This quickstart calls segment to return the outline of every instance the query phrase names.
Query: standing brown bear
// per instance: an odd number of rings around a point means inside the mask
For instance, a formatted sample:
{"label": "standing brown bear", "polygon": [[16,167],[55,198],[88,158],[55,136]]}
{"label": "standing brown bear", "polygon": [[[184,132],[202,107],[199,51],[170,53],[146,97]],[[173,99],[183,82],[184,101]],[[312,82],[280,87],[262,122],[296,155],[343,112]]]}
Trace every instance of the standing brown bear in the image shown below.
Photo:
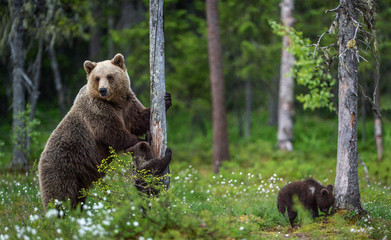
{"label": "standing brown bear", "polygon": [[[56,199],[62,201],[69,199],[73,208],[86,199],[80,198],[80,189],[88,189],[94,181],[103,176],[97,169],[101,162],[109,156],[109,146],[118,151],[123,151],[137,144],[141,140],[137,137],[144,134],[150,129],[150,109],[143,106],[130,88],[130,80],[124,62],[124,57],[118,53],[113,59],[96,63],[89,61],[84,61],[84,68],[87,74],[87,83],[79,92],[70,110],[50,136],[42,153],[39,164],[39,176],[42,199],[45,210],[49,202]],[[165,94],[166,110],[171,106],[170,94]]]}
{"label": "standing brown bear", "polygon": [[277,205],[280,212],[284,215],[287,210],[289,219],[291,226],[293,226],[293,220],[297,217],[297,213],[294,209],[293,196],[297,196],[299,200],[308,210],[312,211],[313,218],[318,217],[318,209],[325,213],[327,213],[330,207],[334,204],[335,200],[333,193],[333,186],[329,185],[325,187],[315,180],[311,178],[307,178],[309,179],[297,182],[293,182],[283,187],[280,191],[278,195]]}

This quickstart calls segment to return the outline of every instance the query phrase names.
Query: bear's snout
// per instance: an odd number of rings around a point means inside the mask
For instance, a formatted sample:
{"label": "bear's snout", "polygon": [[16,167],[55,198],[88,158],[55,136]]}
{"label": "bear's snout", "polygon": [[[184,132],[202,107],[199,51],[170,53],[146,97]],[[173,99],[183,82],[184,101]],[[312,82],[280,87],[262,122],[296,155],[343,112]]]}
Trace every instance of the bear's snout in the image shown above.
{"label": "bear's snout", "polygon": [[108,91],[107,88],[99,88],[99,92],[102,97],[106,97],[108,95]]}

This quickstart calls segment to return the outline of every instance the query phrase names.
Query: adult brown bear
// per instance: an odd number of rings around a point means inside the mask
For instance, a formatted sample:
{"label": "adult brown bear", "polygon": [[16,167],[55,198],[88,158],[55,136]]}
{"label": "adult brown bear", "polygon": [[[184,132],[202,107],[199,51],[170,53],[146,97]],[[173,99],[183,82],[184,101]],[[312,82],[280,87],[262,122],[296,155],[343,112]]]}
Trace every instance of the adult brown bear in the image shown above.
{"label": "adult brown bear", "polygon": [[[42,153],[39,164],[39,171],[40,189],[45,210],[48,203],[56,199],[62,201],[70,199],[72,207],[76,207],[81,202],[85,201],[80,195],[80,189],[88,189],[92,183],[103,175],[96,170],[98,165],[109,156],[109,146],[118,151],[123,151],[135,145],[141,140],[137,137],[146,133],[150,127],[150,109],[143,106],[130,88],[130,80],[124,62],[124,57],[118,53],[113,59],[96,63],[89,61],[84,61],[84,68],[87,74],[87,83],[79,92],[70,110],[50,136]],[[171,106],[171,96],[167,93],[165,97],[166,110]]]}

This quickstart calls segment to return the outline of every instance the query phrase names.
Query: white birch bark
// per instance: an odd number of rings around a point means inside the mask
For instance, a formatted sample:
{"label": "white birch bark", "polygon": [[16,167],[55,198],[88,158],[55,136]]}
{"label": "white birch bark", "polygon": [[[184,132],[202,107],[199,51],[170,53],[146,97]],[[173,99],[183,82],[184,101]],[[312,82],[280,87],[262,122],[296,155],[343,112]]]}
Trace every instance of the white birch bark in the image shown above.
{"label": "white birch bark", "polygon": [[[283,36],[283,46],[282,53],[280,74],[279,97],[278,129],[278,134],[277,136],[279,148],[280,150],[293,151],[292,139],[293,141],[293,122],[294,108],[293,104],[294,90],[294,82],[292,73],[292,69],[295,61],[293,55],[288,52],[287,49],[290,44],[290,40],[288,36]],[[292,27],[294,20],[292,13],[294,6],[294,0],[282,0],[281,5],[281,19],[284,26],[288,27]]]}
{"label": "white birch bark", "polygon": [[[149,20],[150,32],[150,94],[151,99],[150,103],[151,117],[150,126],[151,138],[151,145],[156,158],[163,158],[167,147],[166,116],[165,101],[164,97],[166,92],[165,87],[165,56],[164,51],[163,6],[163,0],[150,0],[150,18]],[[170,178],[167,177],[163,180],[163,184],[169,188]],[[163,175],[170,173],[168,166],[163,173]]]}

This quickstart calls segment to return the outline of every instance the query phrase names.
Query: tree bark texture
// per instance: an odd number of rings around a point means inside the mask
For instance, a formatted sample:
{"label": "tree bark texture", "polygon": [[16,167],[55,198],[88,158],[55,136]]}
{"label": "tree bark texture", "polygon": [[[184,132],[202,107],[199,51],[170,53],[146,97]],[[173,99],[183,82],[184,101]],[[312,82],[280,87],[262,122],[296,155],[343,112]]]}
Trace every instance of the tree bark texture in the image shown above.
{"label": "tree bark texture", "polygon": [[348,48],[347,43],[355,37],[356,27],[354,23],[357,19],[358,15],[354,5],[356,1],[340,0],[339,16],[338,25],[339,63],[338,68],[339,90],[338,129],[337,169],[336,170],[335,189],[336,207],[339,209],[345,209],[352,210],[361,214],[364,210],[361,204],[359,188],[358,167],[357,134],[358,96],[358,74],[357,70],[358,66],[358,61],[356,56],[357,46]]}
{"label": "tree bark texture", "polygon": [[[150,29],[150,82],[151,86],[150,91],[151,99],[150,103],[151,119],[150,123],[151,123],[150,129],[152,140],[151,145],[156,158],[163,158],[167,147],[166,111],[165,106],[165,65],[164,42],[163,4],[163,0],[150,0],[150,17],[149,21]],[[162,183],[167,186],[168,190],[170,183],[170,177],[165,177]],[[168,166],[163,172],[163,175],[171,173]]]}
{"label": "tree bark texture", "polygon": [[28,164],[27,155],[27,137],[25,133],[25,124],[21,116],[21,115],[25,110],[25,88],[23,83],[24,65],[24,57],[23,36],[24,32],[23,27],[23,16],[22,14],[23,0],[14,0],[9,2],[10,6],[12,25],[11,32],[9,36],[9,42],[11,50],[11,59],[13,67],[12,73],[13,95],[13,101],[12,105],[13,109],[13,122],[12,127],[15,140],[13,148],[13,158],[10,165],[11,169],[26,169]]}
{"label": "tree bark texture", "polygon": [[[278,129],[278,136],[277,134],[279,148],[280,150],[293,151],[292,139],[293,141],[293,123],[294,107],[293,103],[294,91],[294,82],[292,73],[292,69],[294,65],[294,59],[293,55],[289,53],[287,49],[290,45],[291,39],[287,36],[283,36],[283,48],[282,53],[280,74],[279,97]],[[287,27],[292,27],[294,20],[292,13],[294,6],[294,0],[282,0],[281,5],[281,19],[283,24]]]}
{"label": "tree bark texture", "polygon": [[206,10],[208,34],[208,52],[210,73],[212,104],[213,137],[213,166],[214,172],[218,173],[222,161],[229,160],[229,143],[227,130],[227,126],[224,83],[222,61],[222,49],[221,44],[219,23],[218,4],[218,0],[206,0]]}
{"label": "tree bark texture", "polygon": [[66,112],[65,98],[64,93],[64,89],[62,85],[62,81],[60,72],[57,61],[55,50],[53,45],[49,43],[48,51],[50,59],[51,66],[54,78],[55,87],[57,92],[58,101],[59,109],[60,107],[60,112],[62,116],[65,116]]}

